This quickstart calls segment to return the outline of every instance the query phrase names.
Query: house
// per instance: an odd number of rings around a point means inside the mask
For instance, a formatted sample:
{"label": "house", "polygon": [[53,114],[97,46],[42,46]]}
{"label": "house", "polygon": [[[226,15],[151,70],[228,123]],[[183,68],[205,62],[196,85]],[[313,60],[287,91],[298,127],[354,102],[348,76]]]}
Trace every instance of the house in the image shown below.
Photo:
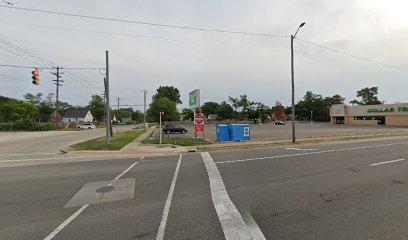
{"label": "house", "polygon": [[217,114],[209,114],[207,118],[208,121],[215,120],[216,120],[217,116]]}
{"label": "house", "polygon": [[82,110],[72,109],[68,111],[67,111],[64,116],[62,120],[64,122],[93,122],[93,117],[90,111],[91,110],[86,109]]}
{"label": "house", "polygon": [[61,122],[62,118],[61,117],[57,111],[55,111],[49,116],[49,120],[52,122],[56,123]]}

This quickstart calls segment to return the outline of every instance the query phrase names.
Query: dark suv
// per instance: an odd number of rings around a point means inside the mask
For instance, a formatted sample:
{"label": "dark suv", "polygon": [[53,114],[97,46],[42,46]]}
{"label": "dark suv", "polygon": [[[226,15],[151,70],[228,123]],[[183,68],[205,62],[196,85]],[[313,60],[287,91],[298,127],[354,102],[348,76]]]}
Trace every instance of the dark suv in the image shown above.
{"label": "dark suv", "polygon": [[184,128],[172,125],[167,125],[163,128],[162,132],[167,134],[174,133],[180,133],[184,134],[187,133],[187,130]]}

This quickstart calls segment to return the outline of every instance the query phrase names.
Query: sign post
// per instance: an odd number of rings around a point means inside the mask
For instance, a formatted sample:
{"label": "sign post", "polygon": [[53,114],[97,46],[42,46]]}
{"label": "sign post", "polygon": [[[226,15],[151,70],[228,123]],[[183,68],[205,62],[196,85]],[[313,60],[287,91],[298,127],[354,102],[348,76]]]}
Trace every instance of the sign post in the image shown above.
{"label": "sign post", "polygon": [[202,133],[203,141],[204,150],[205,148],[204,128],[204,115],[200,113],[196,113],[194,119],[195,130],[195,134],[197,149],[198,149],[197,133]]}

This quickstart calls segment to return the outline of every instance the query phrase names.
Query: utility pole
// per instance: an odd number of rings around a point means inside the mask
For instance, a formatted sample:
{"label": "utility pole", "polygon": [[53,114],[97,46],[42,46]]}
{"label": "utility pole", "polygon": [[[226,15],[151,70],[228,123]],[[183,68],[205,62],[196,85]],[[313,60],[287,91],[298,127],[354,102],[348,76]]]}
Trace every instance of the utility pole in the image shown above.
{"label": "utility pole", "polygon": [[[104,105],[104,119],[106,119],[106,95],[104,91],[101,95],[103,97]],[[106,81],[104,77],[104,83]]]}
{"label": "utility pole", "polygon": [[110,52],[106,51],[106,74],[104,83],[105,85],[106,104],[106,142],[109,146],[110,145],[111,131],[110,111],[109,96],[110,92],[109,94],[109,53]]}
{"label": "utility pole", "polygon": [[311,115],[310,123],[312,124],[313,122],[313,110],[310,111]]}
{"label": "utility pole", "polygon": [[119,111],[120,107],[120,98],[116,98],[117,100],[117,108]]}
{"label": "utility pole", "polygon": [[146,126],[146,98],[147,92],[148,91],[144,90],[144,116],[143,114],[144,120],[143,118],[144,123],[144,127],[145,129],[149,126]]}
{"label": "utility pole", "polygon": [[61,76],[59,76],[63,74],[64,73],[60,73],[60,69],[61,69],[58,65],[56,68],[56,72],[52,72],[51,74],[56,76],[56,80],[52,80],[56,86],[56,95],[55,112],[59,113],[58,112],[59,108],[59,87],[64,85],[60,84],[60,83],[65,81],[61,80]]}
{"label": "utility pole", "polygon": [[294,48],[293,44],[297,33],[298,33],[299,29],[305,25],[304,21],[303,23],[300,24],[295,34],[293,35],[291,35],[291,76],[292,94],[292,143],[294,143],[296,142],[295,123],[296,118],[295,111],[295,93],[294,74]]}

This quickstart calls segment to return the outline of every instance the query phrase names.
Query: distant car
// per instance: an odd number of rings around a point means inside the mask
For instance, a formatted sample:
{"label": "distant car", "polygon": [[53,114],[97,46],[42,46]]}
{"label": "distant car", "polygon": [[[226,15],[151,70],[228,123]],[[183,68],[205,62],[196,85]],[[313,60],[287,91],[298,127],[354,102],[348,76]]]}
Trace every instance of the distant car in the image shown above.
{"label": "distant car", "polygon": [[95,129],[95,125],[92,123],[82,123],[78,125],[77,128],[86,129]]}
{"label": "distant car", "polygon": [[282,121],[275,121],[275,125],[284,125],[286,124]]}
{"label": "distant car", "polygon": [[167,125],[163,128],[162,132],[167,134],[174,133],[180,133],[184,134],[188,132],[187,131],[185,128],[172,125]]}

